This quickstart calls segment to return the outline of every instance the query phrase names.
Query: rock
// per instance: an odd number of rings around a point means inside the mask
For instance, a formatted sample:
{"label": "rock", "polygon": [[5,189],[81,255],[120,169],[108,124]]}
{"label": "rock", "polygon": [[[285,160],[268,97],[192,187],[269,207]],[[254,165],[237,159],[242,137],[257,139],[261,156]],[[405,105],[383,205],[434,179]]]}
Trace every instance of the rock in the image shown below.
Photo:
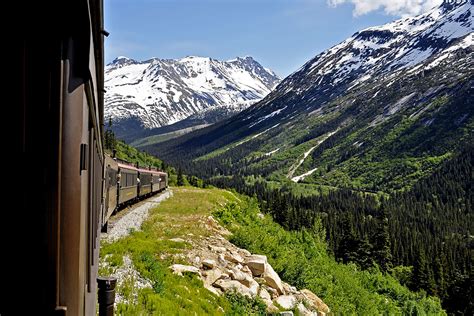
{"label": "rock", "polygon": [[199,265],[201,260],[202,259],[198,256],[197,255],[194,259],[194,263],[195,265]]}
{"label": "rock", "polygon": [[223,280],[228,279],[230,278],[229,274],[226,273],[222,273],[220,277],[220,279],[225,279]]}
{"label": "rock", "polygon": [[200,275],[200,270],[197,268],[193,266],[189,266],[180,264],[175,264],[171,266],[170,265],[170,269],[174,272],[172,273],[182,276],[183,271],[184,272],[188,272],[198,274]]}
{"label": "rock", "polygon": [[[260,287],[259,284],[250,277],[244,281],[244,285],[248,287],[250,292],[252,296],[252,297],[256,297],[258,293]],[[249,285],[246,285],[247,284]]]}
{"label": "rock", "polygon": [[294,316],[294,313],[291,311],[286,311],[278,313],[283,316]]}
{"label": "rock", "polygon": [[217,269],[213,269],[213,270],[206,271],[207,274],[204,280],[204,284],[206,285],[206,284],[210,286],[210,285],[214,284],[217,280],[221,278],[223,272]]}
{"label": "rock", "polygon": [[248,250],[244,249],[241,249],[239,250],[241,254],[245,257],[251,256],[251,254]]}
{"label": "rock", "polygon": [[203,268],[204,267],[209,269],[213,269],[216,265],[216,262],[214,260],[208,259],[206,259],[202,261]]}
{"label": "rock", "polygon": [[250,268],[246,265],[242,267],[241,271],[245,273],[250,273],[250,274],[252,273],[250,269]]}
{"label": "rock", "polygon": [[301,303],[299,303],[296,308],[298,315],[305,316],[318,316],[316,312],[313,312],[309,310]]}
{"label": "rock", "polygon": [[[266,301],[270,301],[268,302],[272,303],[272,299],[269,293],[265,288],[261,288],[259,293],[259,297],[265,302]],[[268,304],[267,305],[268,307]]]}
{"label": "rock", "polygon": [[328,306],[318,297],[312,292],[308,289],[304,289],[300,291],[306,301],[310,306],[311,307],[319,312],[322,312],[326,314],[330,312],[330,310]]}
{"label": "rock", "polygon": [[208,246],[209,250],[210,250],[217,253],[222,253],[226,252],[226,248],[224,247],[222,247],[210,245]]}
{"label": "rock", "polygon": [[278,297],[278,293],[277,290],[270,287],[266,286],[266,290],[270,293],[273,298],[274,298]]}
{"label": "rock", "polygon": [[292,295],[283,295],[278,297],[273,301],[275,302],[284,309],[290,310],[294,308],[297,303],[297,298]]}
{"label": "rock", "polygon": [[214,284],[215,286],[221,289],[225,292],[231,291],[235,291],[240,294],[248,297],[252,297],[252,295],[249,288],[248,288],[239,282],[234,280],[225,280],[219,279],[221,280],[217,280]]}
{"label": "rock", "polygon": [[264,217],[265,217],[263,213],[258,213],[257,216],[259,219],[264,219]]}
{"label": "rock", "polygon": [[246,264],[249,268],[254,276],[258,276],[262,275],[265,271],[265,266],[267,262],[267,257],[262,255],[250,255],[246,260]]}
{"label": "rock", "polygon": [[236,269],[231,269],[233,270],[228,270],[230,276],[232,280],[242,281],[246,280],[249,276],[246,274]]}
{"label": "rock", "polygon": [[211,292],[218,296],[221,296],[222,295],[222,291],[220,289],[216,288],[211,285],[206,285],[205,283],[204,287]]}
{"label": "rock", "polygon": [[230,253],[232,254],[226,253],[224,257],[227,261],[234,263],[236,263],[240,264],[244,262],[244,260],[239,254],[235,253]]}
{"label": "rock", "polygon": [[179,243],[183,243],[186,242],[184,239],[180,238],[173,238],[169,240],[175,242]]}
{"label": "rock", "polygon": [[276,289],[279,294],[285,294],[285,291],[283,287],[282,282],[278,274],[275,272],[270,264],[266,263],[264,271],[263,277],[265,280],[267,285],[275,289]]}
{"label": "rock", "polygon": [[221,267],[225,267],[229,264],[228,263],[225,259],[223,254],[219,254],[218,257],[218,262]]}

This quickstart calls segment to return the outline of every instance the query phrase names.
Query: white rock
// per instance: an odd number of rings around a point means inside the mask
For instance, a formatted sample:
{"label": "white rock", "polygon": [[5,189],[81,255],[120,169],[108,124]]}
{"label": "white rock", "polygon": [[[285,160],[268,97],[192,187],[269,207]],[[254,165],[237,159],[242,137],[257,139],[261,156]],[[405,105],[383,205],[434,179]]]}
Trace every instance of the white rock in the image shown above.
{"label": "white rock", "polygon": [[183,243],[186,242],[184,239],[180,238],[174,238],[170,239],[170,241],[179,243]]}
{"label": "white rock", "polygon": [[258,276],[262,275],[265,271],[265,266],[267,262],[267,257],[262,255],[250,255],[246,260],[246,264],[250,269],[252,272],[253,276]]}
{"label": "white rock", "polygon": [[314,309],[321,313],[321,312],[325,313],[325,314],[330,312],[330,310],[328,306],[317,296],[311,291],[307,289],[304,289],[300,291],[303,296],[308,304]]}
{"label": "white rock", "polygon": [[297,312],[298,310],[298,315],[305,316],[318,316],[316,312],[312,312],[305,307],[302,303],[299,303],[296,308]]}
{"label": "white rock", "polygon": [[276,289],[279,294],[285,294],[284,288],[283,287],[282,282],[278,274],[275,272],[270,264],[266,263],[264,271],[263,277],[265,280],[267,285],[275,289]]}
{"label": "white rock", "polygon": [[284,309],[290,310],[294,308],[296,306],[297,302],[297,300],[295,296],[291,295],[283,295],[278,297],[273,301],[275,302]]}
{"label": "white rock", "polygon": [[[266,289],[262,287],[260,290],[259,295],[259,296],[264,302],[269,301],[271,303],[272,303],[272,299],[269,293]],[[267,305],[268,307],[268,304]]]}
{"label": "white rock", "polygon": [[244,262],[244,260],[239,254],[235,253],[228,253],[226,254],[225,255],[225,259],[230,262],[235,263],[236,263],[240,264]]}
{"label": "white rock", "polygon": [[182,276],[183,271],[184,272],[188,272],[198,274],[200,275],[200,270],[197,268],[193,266],[189,266],[180,264],[175,264],[170,267],[170,268],[173,272],[175,274]]}
{"label": "white rock", "polygon": [[294,316],[294,313],[291,311],[283,311],[285,312],[280,312],[280,315],[285,316]]}
{"label": "white rock", "polygon": [[206,276],[204,280],[204,284],[210,285],[214,284],[217,280],[221,278],[223,272],[217,269],[213,269],[215,270],[208,270]]}

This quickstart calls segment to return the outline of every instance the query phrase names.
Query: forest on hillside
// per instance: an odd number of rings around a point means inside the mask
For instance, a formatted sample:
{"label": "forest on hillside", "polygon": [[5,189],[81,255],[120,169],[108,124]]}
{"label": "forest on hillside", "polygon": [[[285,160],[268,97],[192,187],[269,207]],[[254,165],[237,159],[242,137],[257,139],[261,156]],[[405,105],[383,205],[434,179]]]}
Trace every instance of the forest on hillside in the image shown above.
{"label": "forest on hillside", "polygon": [[474,219],[473,208],[474,203],[473,172],[474,148],[471,144],[453,158],[444,162],[440,168],[430,176],[418,181],[410,190],[395,192],[391,194],[362,192],[348,189],[317,190],[312,194],[299,195],[283,186],[276,187],[263,180],[250,181],[244,176],[213,177],[206,179],[205,183],[224,188],[232,188],[242,193],[257,197],[262,209],[288,230],[295,231],[312,227],[313,223],[320,221],[324,224],[330,253],[338,260],[344,263],[354,263],[364,270],[375,267],[398,278],[401,283],[416,291],[423,291],[430,295],[436,295],[442,300],[443,306],[449,313],[459,315],[472,315],[474,311],[472,288],[473,273],[472,268],[472,235]]}

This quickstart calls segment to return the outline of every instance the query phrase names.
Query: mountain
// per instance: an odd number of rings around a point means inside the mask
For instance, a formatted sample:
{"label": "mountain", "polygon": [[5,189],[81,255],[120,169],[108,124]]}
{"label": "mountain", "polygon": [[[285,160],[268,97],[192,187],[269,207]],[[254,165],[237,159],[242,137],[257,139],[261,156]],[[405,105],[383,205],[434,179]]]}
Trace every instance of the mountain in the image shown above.
{"label": "mountain", "polygon": [[[220,61],[209,58],[192,56],[176,60],[154,58],[141,62],[123,56],[117,58],[111,63],[106,66],[105,73],[105,118],[114,120],[114,129],[120,137],[129,137],[144,130],[157,128],[175,123],[207,110],[224,109],[229,116],[247,108],[267,95],[280,81],[279,77],[272,71],[263,67],[251,57],[239,58],[227,61]],[[206,119],[213,122],[212,110]],[[202,125],[207,120],[201,120]]]}
{"label": "mountain", "polygon": [[[147,149],[174,163],[181,163],[204,177],[236,174],[264,176],[268,180],[314,183],[337,187],[355,187],[368,190],[396,190],[408,186],[429,173],[472,137],[473,117],[473,3],[455,5],[443,5],[419,16],[402,19],[382,26],[369,28],[356,33],[345,41],[318,55],[284,80],[264,99],[245,111],[223,122],[189,134],[171,142]],[[204,161],[205,169],[198,167]]]}
{"label": "mountain", "polygon": [[357,265],[361,269],[381,269],[412,289],[437,296],[449,314],[472,315],[474,310],[472,291],[472,246],[474,138],[474,56],[473,1],[450,5],[445,4],[425,14],[362,30],[341,43],[318,55],[284,80],[265,98],[250,108],[224,121],[155,146],[149,145],[144,148],[189,174],[204,178],[210,184],[221,187],[230,187],[257,198],[264,211],[289,230],[314,229],[314,223],[323,222],[330,251],[340,261]]}

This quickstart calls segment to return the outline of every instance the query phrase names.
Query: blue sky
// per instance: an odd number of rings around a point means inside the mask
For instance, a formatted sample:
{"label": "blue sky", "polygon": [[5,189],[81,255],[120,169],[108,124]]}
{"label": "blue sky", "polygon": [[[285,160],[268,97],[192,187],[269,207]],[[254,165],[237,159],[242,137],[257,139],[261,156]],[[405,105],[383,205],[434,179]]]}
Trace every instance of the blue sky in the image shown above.
{"label": "blue sky", "polygon": [[264,66],[272,69],[283,78],[297,69],[320,52],[340,42],[360,29],[389,22],[397,18],[398,13],[388,14],[383,5],[361,15],[355,12],[354,3],[361,0],[329,0],[341,4],[336,7],[325,0],[105,0],[105,26],[110,35],[106,40],[106,62],[110,62],[117,56],[122,55],[139,60],[144,60],[151,57],[168,58],[179,58],[191,55],[206,56],[222,60],[227,60],[239,56],[251,55]]}

